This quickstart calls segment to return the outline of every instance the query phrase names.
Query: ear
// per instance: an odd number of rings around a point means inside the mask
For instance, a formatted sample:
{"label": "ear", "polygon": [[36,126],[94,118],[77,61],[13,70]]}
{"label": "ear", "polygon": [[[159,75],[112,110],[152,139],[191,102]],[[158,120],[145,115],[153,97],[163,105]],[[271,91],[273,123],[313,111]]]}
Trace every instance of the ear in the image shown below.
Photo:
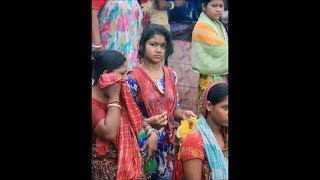
{"label": "ear", "polygon": [[206,109],[208,112],[213,110],[213,106],[210,101],[207,101],[206,104]]}
{"label": "ear", "polygon": [[204,3],[202,3],[202,11],[205,12],[206,10],[206,5],[205,7]]}

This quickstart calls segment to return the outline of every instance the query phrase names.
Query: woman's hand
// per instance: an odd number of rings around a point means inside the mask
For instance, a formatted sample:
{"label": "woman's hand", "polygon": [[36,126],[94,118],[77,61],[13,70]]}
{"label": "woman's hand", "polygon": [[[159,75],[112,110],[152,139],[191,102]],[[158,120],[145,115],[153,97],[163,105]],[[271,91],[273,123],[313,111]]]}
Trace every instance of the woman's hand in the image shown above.
{"label": "woman's hand", "polygon": [[195,113],[189,110],[184,110],[182,117],[182,120],[189,119],[187,118],[194,117],[198,117],[194,114]]}
{"label": "woman's hand", "polygon": [[118,102],[119,98],[121,86],[121,83],[115,83],[109,86],[104,88],[103,91],[105,96],[110,102],[113,101],[117,100]]}
{"label": "woman's hand", "polygon": [[158,136],[156,132],[152,131],[149,137],[141,149],[141,151],[145,151],[143,150],[148,149],[147,157],[146,157],[145,161],[146,163],[149,162],[150,159],[156,155],[157,151],[158,140]]}
{"label": "woman's hand", "polygon": [[161,115],[156,115],[151,117],[147,119],[146,120],[148,124],[154,128],[158,129],[163,127],[167,125],[168,121],[168,116],[166,111],[160,114]]}

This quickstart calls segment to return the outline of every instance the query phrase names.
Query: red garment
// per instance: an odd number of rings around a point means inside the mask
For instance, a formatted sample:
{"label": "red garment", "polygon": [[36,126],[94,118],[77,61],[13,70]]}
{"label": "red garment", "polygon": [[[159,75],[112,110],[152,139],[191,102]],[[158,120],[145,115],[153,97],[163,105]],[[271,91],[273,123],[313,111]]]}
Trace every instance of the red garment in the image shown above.
{"label": "red garment", "polygon": [[96,129],[95,128],[99,122],[101,120],[105,118],[107,113],[107,109],[105,104],[97,100],[92,98],[92,112],[95,112],[93,113],[92,114],[92,129]]}
{"label": "red garment", "polygon": [[163,65],[163,69],[165,82],[165,86],[164,93],[162,93],[154,82],[139,64],[135,69],[131,69],[132,79],[136,79],[141,92],[141,98],[143,101],[147,111],[149,117],[155,116],[167,111],[169,121],[166,126],[165,129],[169,142],[173,144],[174,143],[175,135],[174,112],[175,107],[177,102],[177,95],[178,89],[174,81],[174,77],[172,68]]}
{"label": "red garment", "polygon": [[[99,122],[106,117],[107,111],[107,109],[106,105],[101,102],[97,100],[92,98],[92,128],[93,132]],[[94,132],[93,135],[93,142],[91,143],[95,144],[96,152],[97,155],[106,155],[108,147],[108,142],[105,141],[99,138],[95,137]]]}
{"label": "red garment", "polygon": [[108,1],[109,0],[92,0],[92,9],[94,9],[99,10],[103,8],[104,6]]}
{"label": "red garment", "polygon": [[203,140],[199,132],[200,131],[195,130],[188,134],[185,138],[181,147],[181,161],[183,162],[192,159],[201,159],[203,162],[202,168],[201,179],[205,180],[209,180],[210,178],[210,170],[207,158],[206,157],[205,149],[204,147]]}
{"label": "red garment", "polygon": [[142,160],[137,140],[137,136],[142,128],[141,114],[127,86],[127,84],[121,77],[114,73],[103,73],[100,77],[98,81],[101,88],[103,88],[119,82],[121,83],[120,101],[122,106],[121,111],[121,118],[120,127],[117,139],[118,156],[118,160],[117,179],[133,179],[135,180],[140,178],[142,174]]}
{"label": "red garment", "polygon": [[[185,139],[183,141],[181,148],[181,162],[183,162],[192,159],[201,159],[203,162],[202,168],[201,179],[205,180],[209,180],[210,178],[210,172],[211,172],[210,168],[202,138],[200,132],[196,129],[195,129],[187,135]],[[227,143],[225,148],[221,149],[225,157],[227,157],[228,152],[228,148]],[[226,129],[222,127],[221,132],[223,132],[222,129]],[[226,138],[225,141],[226,143]]]}

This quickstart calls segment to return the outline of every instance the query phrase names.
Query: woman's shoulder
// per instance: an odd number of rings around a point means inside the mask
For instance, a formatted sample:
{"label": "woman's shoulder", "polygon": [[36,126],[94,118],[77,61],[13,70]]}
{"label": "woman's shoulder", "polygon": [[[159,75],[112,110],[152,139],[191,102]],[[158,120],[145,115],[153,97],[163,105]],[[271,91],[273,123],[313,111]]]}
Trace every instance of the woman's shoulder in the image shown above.
{"label": "woman's shoulder", "polygon": [[198,130],[195,128],[194,130],[189,133],[183,141],[182,143],[181,150],[181,157],[182,161],[185,161],[191,159],[199,159],[204,160],[205,154],[204,146],[203,143],[202,138]]}
{"label": "woman's shoulder", "polygon": [[168,69],[168,71],[172,73],[175,80],[177,79],[177,73],[176,72],[172,67],[164,66],[164,67]]}
{"label": "woman's shoulder", "polygon": [[[189,133],[188,134],[183,141],[183,143],[188,144],[196,143],[197,144],[202,144],[203,146],[203,143],[201,135],[197,128],[196,128]],[[201,142],[199,143],[196,142]]]}

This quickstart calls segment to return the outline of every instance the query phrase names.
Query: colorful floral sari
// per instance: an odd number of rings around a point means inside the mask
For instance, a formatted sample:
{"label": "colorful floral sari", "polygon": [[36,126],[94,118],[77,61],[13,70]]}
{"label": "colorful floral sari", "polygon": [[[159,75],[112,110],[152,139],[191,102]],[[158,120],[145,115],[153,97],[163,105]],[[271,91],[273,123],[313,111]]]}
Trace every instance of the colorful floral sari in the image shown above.
{"label": "colorful floral sari", "polygon": [[138,61],[138,46],[142,30],[142,18],[143,16],[141,8],[137,0],[109,0],[101,10],[99,14],[99,20],[100,36],[102,44],[102,48],[105,49],[116,50],[124,54],[129,61],[129,69],[134,68]]}

